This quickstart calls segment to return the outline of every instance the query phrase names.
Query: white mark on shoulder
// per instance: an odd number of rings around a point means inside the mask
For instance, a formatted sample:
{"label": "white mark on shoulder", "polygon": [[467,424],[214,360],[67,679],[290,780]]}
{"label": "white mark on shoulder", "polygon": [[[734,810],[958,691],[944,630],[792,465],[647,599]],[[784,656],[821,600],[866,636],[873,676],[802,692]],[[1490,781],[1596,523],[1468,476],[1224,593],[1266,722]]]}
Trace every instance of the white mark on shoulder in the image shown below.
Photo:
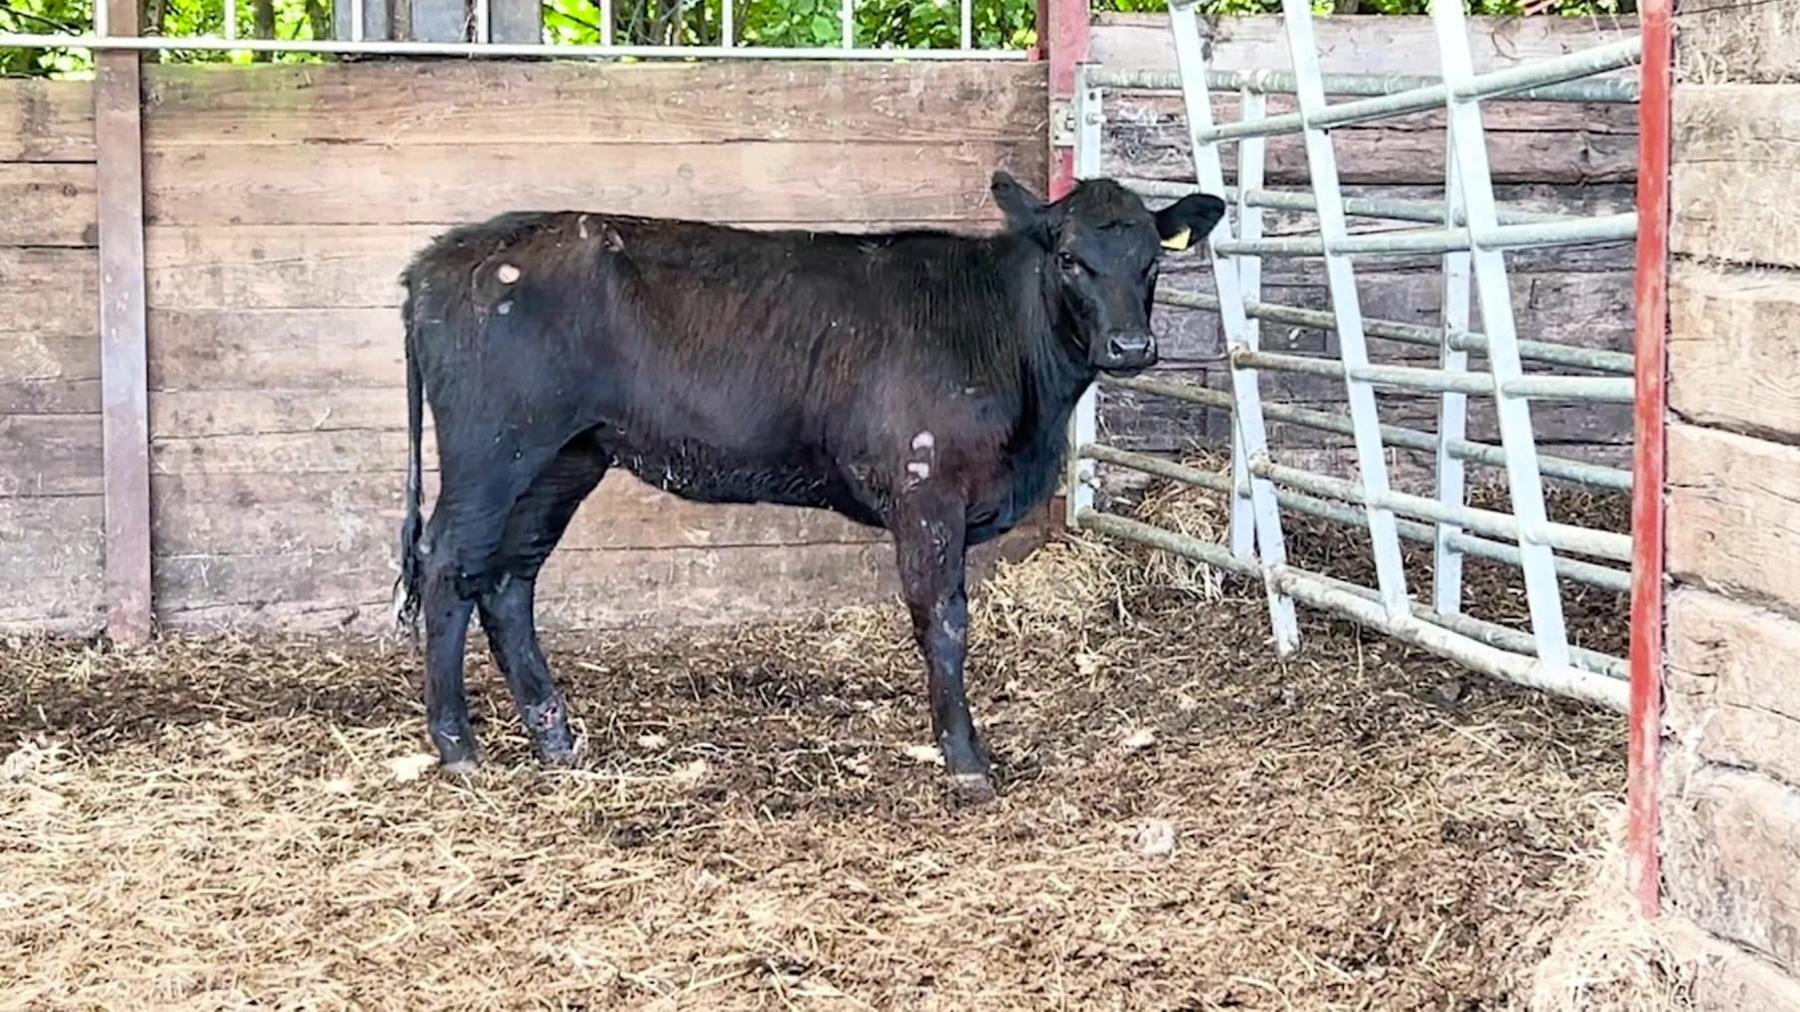
{"label": "white mark on shoulder", "polygon": [[935,437],[929,430],[919,432],[912,438],[911,447],[915,451],[932,449],[935,445]]}
{"label": "white mark on shoulder", "polygon": [[906,469],[909,474],[921,480],[929,478],[931,473],[931,469],[929,464],[924,462],[913,462],[908,464]]}
{"label": "white mark on shoulder", "polygon": [[496,271],[496,278],[503,284],[511,284],[517,282],[522,276],[521,268],[509,263],[502,263]]}
{"label": "white mark on shoulder", "polygon": [[589,216],[584,214],[578,218],[578,238],[585,240],[591,237],[588,227]]}

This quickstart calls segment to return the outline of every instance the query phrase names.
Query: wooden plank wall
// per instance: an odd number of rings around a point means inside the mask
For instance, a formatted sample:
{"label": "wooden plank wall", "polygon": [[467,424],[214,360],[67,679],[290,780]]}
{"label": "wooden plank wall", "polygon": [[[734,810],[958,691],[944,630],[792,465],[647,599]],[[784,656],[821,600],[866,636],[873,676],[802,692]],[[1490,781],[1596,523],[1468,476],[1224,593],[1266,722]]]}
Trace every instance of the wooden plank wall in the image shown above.
{"label": "wooden plank wall", "polygon": [[[1609,213],[1633,209],[1636,162],[1636,111],[1630,107],[1496,103],[1488,106],[1489,149],[1500,200],[1508,204],[1561,213]],[[1628,351],[1632,341],[1632,248],[1627,247],[1509,255],[1521,335]],[[1432,113],[1332,132],[1346,195],[1443,199],[1444,116]],[[1191,158],[1178,96],[1108,95],[1104,168],[1107,173],[1192,181]],[[1436,45],[1428,18],[1324,18],[1316,24],[1326,72],[1436,75]],[[1495,69],[1615,41],[1636,32],[1633,19],[1476,18],[1477,69]],[[1225,414],[1122,392],[1104,397],[1102,427],[1123,445],[1167,452],[1193,443],[1222,452],[1230,424]],[[1627,463],[1632,421],[1629,406],[1534,403],[1534,422],[1543,445],[1563,454]],[[1441,303],[1439,259],[1391,257],[1360,263],[1359,282],[1366,315],[1435,325]],[[1222,388],[1229,382],[1216,314],[1162,308],[1157,323],[1169,375]],[[1109,69],[1175,70],[1166,16],[1115,15],[1102,18],[1094,38],[1094,57]],[[1290,62],[1278,17],[1219,18],[1209,23],[1211,57],[1220,69],[1288,68]],[[1271,259],[1263,267],[1266,301],[1318,308],[1331,306],[1317,261]],[[1342,408],[1342,382],[1316,377],[1264,373],[1265,395],[1328,408]],[[1342,437],[1276,425],[1271,438],[1293,458],[1350,473],[1345,453],[1307,449],[1345,446]],[[1306,187],[1309,177],[1298,137],[1268,142],[1269,185]],[[1436,399],[1383,391],[1383,421],[1435,431]],[[1336,353],[1334,335],[1266,324],[1263,339],[1269,349]],[[1202,258],[1170,258],[1163,283],[1210,293],[1211,280]],[[1434,350],[1373,339],[1370,352],[1378,361],[1436,364]],[[1470,404],[1470,437],[1498,440],[1490,403],[1476,397]],[[1314,229],[1311,216],[1265,212],[1267,234]],[[1236,118],[1236,97],[1224,96],[1216,103],[1221,118]],[[1289,101],[1271,98],[1270,114],[1292,109]],[[1227,181],[1233,176],[1235,149],[1226,148]]]}
{"label": "wooden plank wall", "polygon": [[1800,751],[1800,518],[1800,207],[1792,199],[1800,181],[1800,20],[1791,5],[1727,0],[1679,23],[1674,150],[1668,465],[1668,569],[1675,582],[1668,603],[1662,850],[1667,906],[1689,930],[1690,949],[1697,961],[1697,1008],[1800,1010]]}
{"label": "wooden plank wall", "polygon": [[86,634],[98,631],[104,619],[96,222],[96,181],[92,90],[87,84],[0,80],[0,233],[0,629]]}
{"label": "wooden plank wall", "polygon": [[[398,275],[409,256],[444,227],[512,209],[592,209],[742,223],[866,229],[893,223],[985,225],[995,221],[986,181],[1001,166],[1044,184],[1046,102],[1042,67],[993,65],[787,65],[736,63],[643,66],[445,61],[319,67],[147,68],[145,146],[155,592],[159,621],[169,627],[381,628],[391,596],[406,453]],[[588,502],[545,574],[546,625],[579,626],[749,618],[874,592],[887,567],[887,542],[828,515],[768,507],[688,507],[617,474]]]}

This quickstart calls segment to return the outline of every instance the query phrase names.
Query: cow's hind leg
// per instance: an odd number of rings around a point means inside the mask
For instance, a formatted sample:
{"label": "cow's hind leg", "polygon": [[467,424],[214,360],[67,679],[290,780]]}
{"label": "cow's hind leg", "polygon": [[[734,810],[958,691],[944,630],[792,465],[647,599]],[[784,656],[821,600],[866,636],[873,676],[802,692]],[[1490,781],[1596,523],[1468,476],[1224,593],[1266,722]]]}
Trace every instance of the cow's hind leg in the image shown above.
{"label": "cow's hind leg", "polygon": [[446,772],[471,773],[478,764],[478,750],[469,715],[464,682],[464,654],[470,617],[477,600],[492,593],[501,574],[495,565],[511,506],[547,457],[547,453],[520,458],[467,460],[452,455],[445,460],[442,487],[422,543],[416,548],[421,575],[421,608],[425,634],[425,698],[428,730]]}
{"label": "cow's hind leg", "polygon": [[968,613],[965,580],[965,507],[958,497],[920,489],[899,509],[893,527],[903,596],[911,614],[916,641],[927,668],[933,735],[959,791],[970,800],[984,801],[992,797],[988,758],[977,736],[966,700],[963,672],[967,641]]}
{"label": "cow's hind leg", "polygon": [[503,573],[493,590],[478,600],[479,616],[496,663],[506,679],[522,724],[538,756],[546,762],[565,763],[575,758],[575,742],[569,728],[567,704],[554,680],[538,639],[534,611],[535,581],[543,563],[559,541],[582,501],[590,494],[608,469],[609,457],[588,435],[571,440],[540,472],[514,506],[506,524],[499,561]]}

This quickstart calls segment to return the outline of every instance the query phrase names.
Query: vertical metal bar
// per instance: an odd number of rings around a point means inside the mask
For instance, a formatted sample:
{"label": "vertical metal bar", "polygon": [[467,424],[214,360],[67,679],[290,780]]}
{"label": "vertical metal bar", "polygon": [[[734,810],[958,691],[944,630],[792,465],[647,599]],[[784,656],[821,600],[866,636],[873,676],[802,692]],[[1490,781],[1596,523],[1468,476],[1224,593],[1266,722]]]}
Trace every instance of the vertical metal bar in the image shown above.
{"label": "vertical metal bar", "polygon": [[475,0],[475,41],[482,43],[491,43],[491,21],[490,0]]}
{"label": "vertical metal bar", "polygon": [[601,45],[613,45],[615,39],[614,20],[615,14],[612,0],[599,0],[599,4],[601,24]]}
{"label": "vertical metal bar", "polygon": [[[1264,187],[1266,139],[1259,136],[1242,138],[1238,143],[1238,238],[1254,239],[1262,237],[1263,209],[1248,202],[1248,194]],[[1232,425],[1233,434],[1230,440],[1232,481],[1230,524],[1230,547],[1234,558],[1250,559],[1254,552],[1254,514],[1250,498],[1240,490],[1247,490],[1249,482],[1248,459]],[[1239,266],[1240,289],[1246,301],[1261,301],[1261,255],[1252,254],[1235,258]],[[1246,122],[1262,120],[1266,114],[1266,94],[1245,88],[1240,90],[1240,119]],[[1253,347],[1260,345],[1261,320],[1249,317],[1246,329]]]}
{"label": "vertical metal bar", "polygon": [[724,47],[730,47],[734,45],[735,26],[734,21],[734,0],[722,0],[721,15],[721,29],[720,44]]}
{"label": "vertical metal bar", "polygon": [[[1453,251],[1443,256],[1442,318],[1443,328],[1440,362],[1442,369],[1457,372],[1466,371],[1468,355],[1455,338],[1470,329],[1471,259],[1467,251]],[[1466,434],[1468,394],[1446,390],[1440,397],[1435,468],[1438,501],[1452,507],[1463,506],[1465,494],[1465,465],[1462,457],[1450,451]],[[1433,606],[1440,615],[1460,613],[1462,586],[1463,553],[1455,547],[1455,537],[1461,533],[1460,526],[1441,522],[1436,525],[1433,574]],[[1463,212],[1462,188],[1455,167],[1454,144],[1446,144],[1446,228],[1455,227]]]}
{"label": "vertical metal bar", "polygon": [[103,38],[109,35],[109,21],[108,0],[94,0],[94,31],[96,36]]}
{"label": "vertical metal bar", "polygon": [[973,49],[973,0],[960,0],[960,48],[967,50]]}
{"label": "vertical metal bar", "polygon": [[[1540,660],[1553,667],[1567,666],[1570,659],[1553,551],[1537,539],[1547,519],[1528,398],[1507,395],[1505,390],[1522,375],[1509,280],[1502,252],[1476,249],[1470,254],[1488,343],[1486,356],[1496,387],[1493,400],[1504,448],[1513,514],[1517,518],[1519,546],[1527,600]],[[1475,76],[1462,3],[1435,0],[1431,12],[1438,38],[1443,78],[1449,94],[1449,139],[1455,150],[1454,164],[1461,180],[1469,227],[1475,234],[1497,226],[1497,212],[1479,100],[1453,97]]]}
{"label": "vertical metal bar", "polygon": [[[96,52],[95,115],[102,416],[104,519],[104,583],[107,632],[115,642],[128,644],[145,642],[152,635],[151,534],[149,463],[140,54],[133,50]],[[97,0],[97,7],[110,7],[107,18],[122,35],[138,35],[139,11],[137,0]]]}
{"label": "vertical metal bar", "polygon": [[[238,36],[238,28],[237,5],[236,0],[224,0],[224,30],[226,39],[235,40]],[[101,0],[102,5],[105,0]]]}
{"label": "vertical metal bar", "polygon": [[841,10],[841,44],[844,49],[854,48],[854,0],[843,0]]}
{"label": "vertical metal bar", "polygon": [[[1094,506],[1097,471],[1095,461],[1079,456],[1079,447],[1097,440],[1097,408],[1098,386],[1091,383],[1078,400],[1069,422],[1069,452],[1065,476],[1066,524],[1072,529],[1076,526],[1075,519],[1082,510]],[[1103,97],[1100,89],[1088,85],[1088,66],[1076,67],[1073,112],[1075,120],[1074,172],[1077,180],[1099,176],[1101,169],[1101,148],[1104,119]]]}
{"label": "vertical metal bar", "polygon": [[[1386,495],[1389,485],[1375,392],[1370,384],[1353,376],[1369,364],[1354,266],[1347,257],[1327,252],[1324,258],[1330,294],[1337,320],[1340,357],[1345,366],[1345,384],[1361,483],[1365,491],[1375,496]],[[1284,0],[1284,15],[1296,82],[1297,101],[1303,124],[1324,111],[1326,104],[1309,0]],[[1328,250],[1348,234],[1332,138],[1327,131],[1308,124],[1303,135],[1315,197],[1320,234]],[[1365,503],[1381,602],[1392,615],[1411,613],[1396,523],[1392,510]]]}
{"label": "vertical metal bar", "polygon": [[1660,913],[1658,819],[1664,636],[1664,517],[1666,366],[1668,327],[1667,279],[1669,243],[1673,54],[1673,0],[1645,0],[1641,5],[1643,47],[1637,206],[1640,228],[1636,269],[1636,367],[1630,675],[1627,854],[1630,884],[1644,916],[1654,918]]}
{"label": "vertical metal bar", "polygon": [[365,37],[365,19],[364,0],[351,0],[351,22],[350,29],[352,41],[361,42]]}
{"label": "vertical metal bar", "polygon": [[[1171,6],[1170,13],[1196,178],[1202,191],[1225,194],[1221,160],[1216,142],[1193,140],[1200,131],[1210,130],[1214,124],[1207,81],[1207,62],[1193,5]],[[1273,576],[1286,562],[1285,544],[1274,486],[1265,477],[1251,476],[1249,483],[1257,547],[1270,609],[1272,630],[1278,653],[1286,656],[1298,646],[1299,631],[1292,598],[1278,587]],[[1231,238],[1229,214],[1222,219],[1207,244],[1219,298],[1222,325],[1227,343],[1255,347],[1259,337],[1249,324],[1240,283],[1239,260],[1219,255],[1213,243],[1216,238]],[[1246,462],[1267,453],[1266,431],[1256,371],[1231,365],[1234,431],[1234,442],[1241,443],[1241,456]]]}

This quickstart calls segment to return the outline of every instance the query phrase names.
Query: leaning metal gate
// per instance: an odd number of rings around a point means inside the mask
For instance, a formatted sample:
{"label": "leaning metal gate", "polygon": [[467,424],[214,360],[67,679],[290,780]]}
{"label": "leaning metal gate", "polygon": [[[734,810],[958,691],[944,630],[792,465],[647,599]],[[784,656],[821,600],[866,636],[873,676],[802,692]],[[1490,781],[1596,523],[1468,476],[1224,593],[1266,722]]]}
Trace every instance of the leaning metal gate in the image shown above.
{"label": "leaning metal gate", "polygon": [[[1505,250],[1634,241],[1636,213],[1571,218],[1498,207],[1489,165],[1481,102],[1496,97],[1537,102],[1636,103],[1637,83],[1599,76],[1639,62],[1643,43],[1637,38],[1503,71],[1475,74],[1462,2],[1433,2],[1442,79],[1322,74],[1309,0],[1283,0],[1292,72],[1227,73],[1209,68],[1192,0],[1169,0],[1179,74],[1119,74],[1084,65],[1075,94],[1075,175],[1098,176],[1107,90],[1181,92],[1198,185],[1121,179],[1146,198],[1173,198],[1197,190],[1225,197],[1229,211],[1208,242],[1217,296],[1159,289],[1158,302],[1219,314],[1231,368],[1228,391],[1149,377],[1103,379],[1102,384],[1230,412],[1233,433],[1228,476],[1098,442],[1096,392],[1091,389],[1072,419],[1067,518],[1071,526],[1163,549],[1265,583],[1276,647],[1284,655],[1298,645],[1294,601],[1343,615],[1481,672],[1624,711],[1630,686],[1624,659],[1570,646],[1564,625],[1562,579],[1628,593],[1631,536],[1553,522],[1546,515],[1543,477],[1615,492],[1631,490],[1631,472],[1539,453],[1530,414],[1533,400],[1631,403],[1633,355],[1521,338],[1515,324]],[[1341,191],[1331,129],[1435,109],[1448,111],[1444,201],[1347,199]],[[1231,503],[1230,545],[1216,545],[1104,511],[1095,502],[1100,463],[1222,492]],[[1357,258],[1385,254],[1442,254],[1441,326],[1365,318],[1358,292]],[[1358,526],[1370,537],[1377,578],[1368,588],[1300,568],[1287,560],[1283,511]],[[1529,609],[1529,632],[1463,614],[1462,560],[1466,555],[1512,564],[1522,571]],[[1349,481],[1284,463],[1269,441],[1270,421],[1351,437],[1358,477]],[[1333,309],[1326,311],[1263,302],[1260,279],[1264,257],[1307,257],[1322,261]],[[1266,400],[1260,377],[1265,372],[1302,373],[1342,380],[1348,411],[1324,411]],[[1264,187],[1266,138],[1301,134],[1311,179],[1310,193]],[[1437,394],[1436,433],[1380,423],[1377,390],[1392,388]],[[1264,352],[1258,345],[1264,321],[1336,333],[1336,358]],[[1436,495],[1409,494],[1390,488],[1387,447],[1431,453]],[[1465,500],[1469,464],[1504,470],[1512,512],[1473,508]],[[1431,603],[1413,600],[1402,564],[1401,539],[1432,545]],[[1369,355],[1368,338],[1438,348],[1439,367],[1376,364]],[[1310,212],[1317,222],[1311,235],[1264,237],[1264,209]],[[1493,399],[1500,443],[1467,439],[1468,398]],[[1240,120],[1215,123],[1212,89],[1237,90]],[[1353,234],[1351,218],[1421,223],[1432,227]],[[1236,187],[1226,187],[1220,144],[1237,142]],[[1267,115],[1269,94],[1293,95],[1297,112]],[[1471,331],[1471,296],[1479,300],[1482,331]]]}

